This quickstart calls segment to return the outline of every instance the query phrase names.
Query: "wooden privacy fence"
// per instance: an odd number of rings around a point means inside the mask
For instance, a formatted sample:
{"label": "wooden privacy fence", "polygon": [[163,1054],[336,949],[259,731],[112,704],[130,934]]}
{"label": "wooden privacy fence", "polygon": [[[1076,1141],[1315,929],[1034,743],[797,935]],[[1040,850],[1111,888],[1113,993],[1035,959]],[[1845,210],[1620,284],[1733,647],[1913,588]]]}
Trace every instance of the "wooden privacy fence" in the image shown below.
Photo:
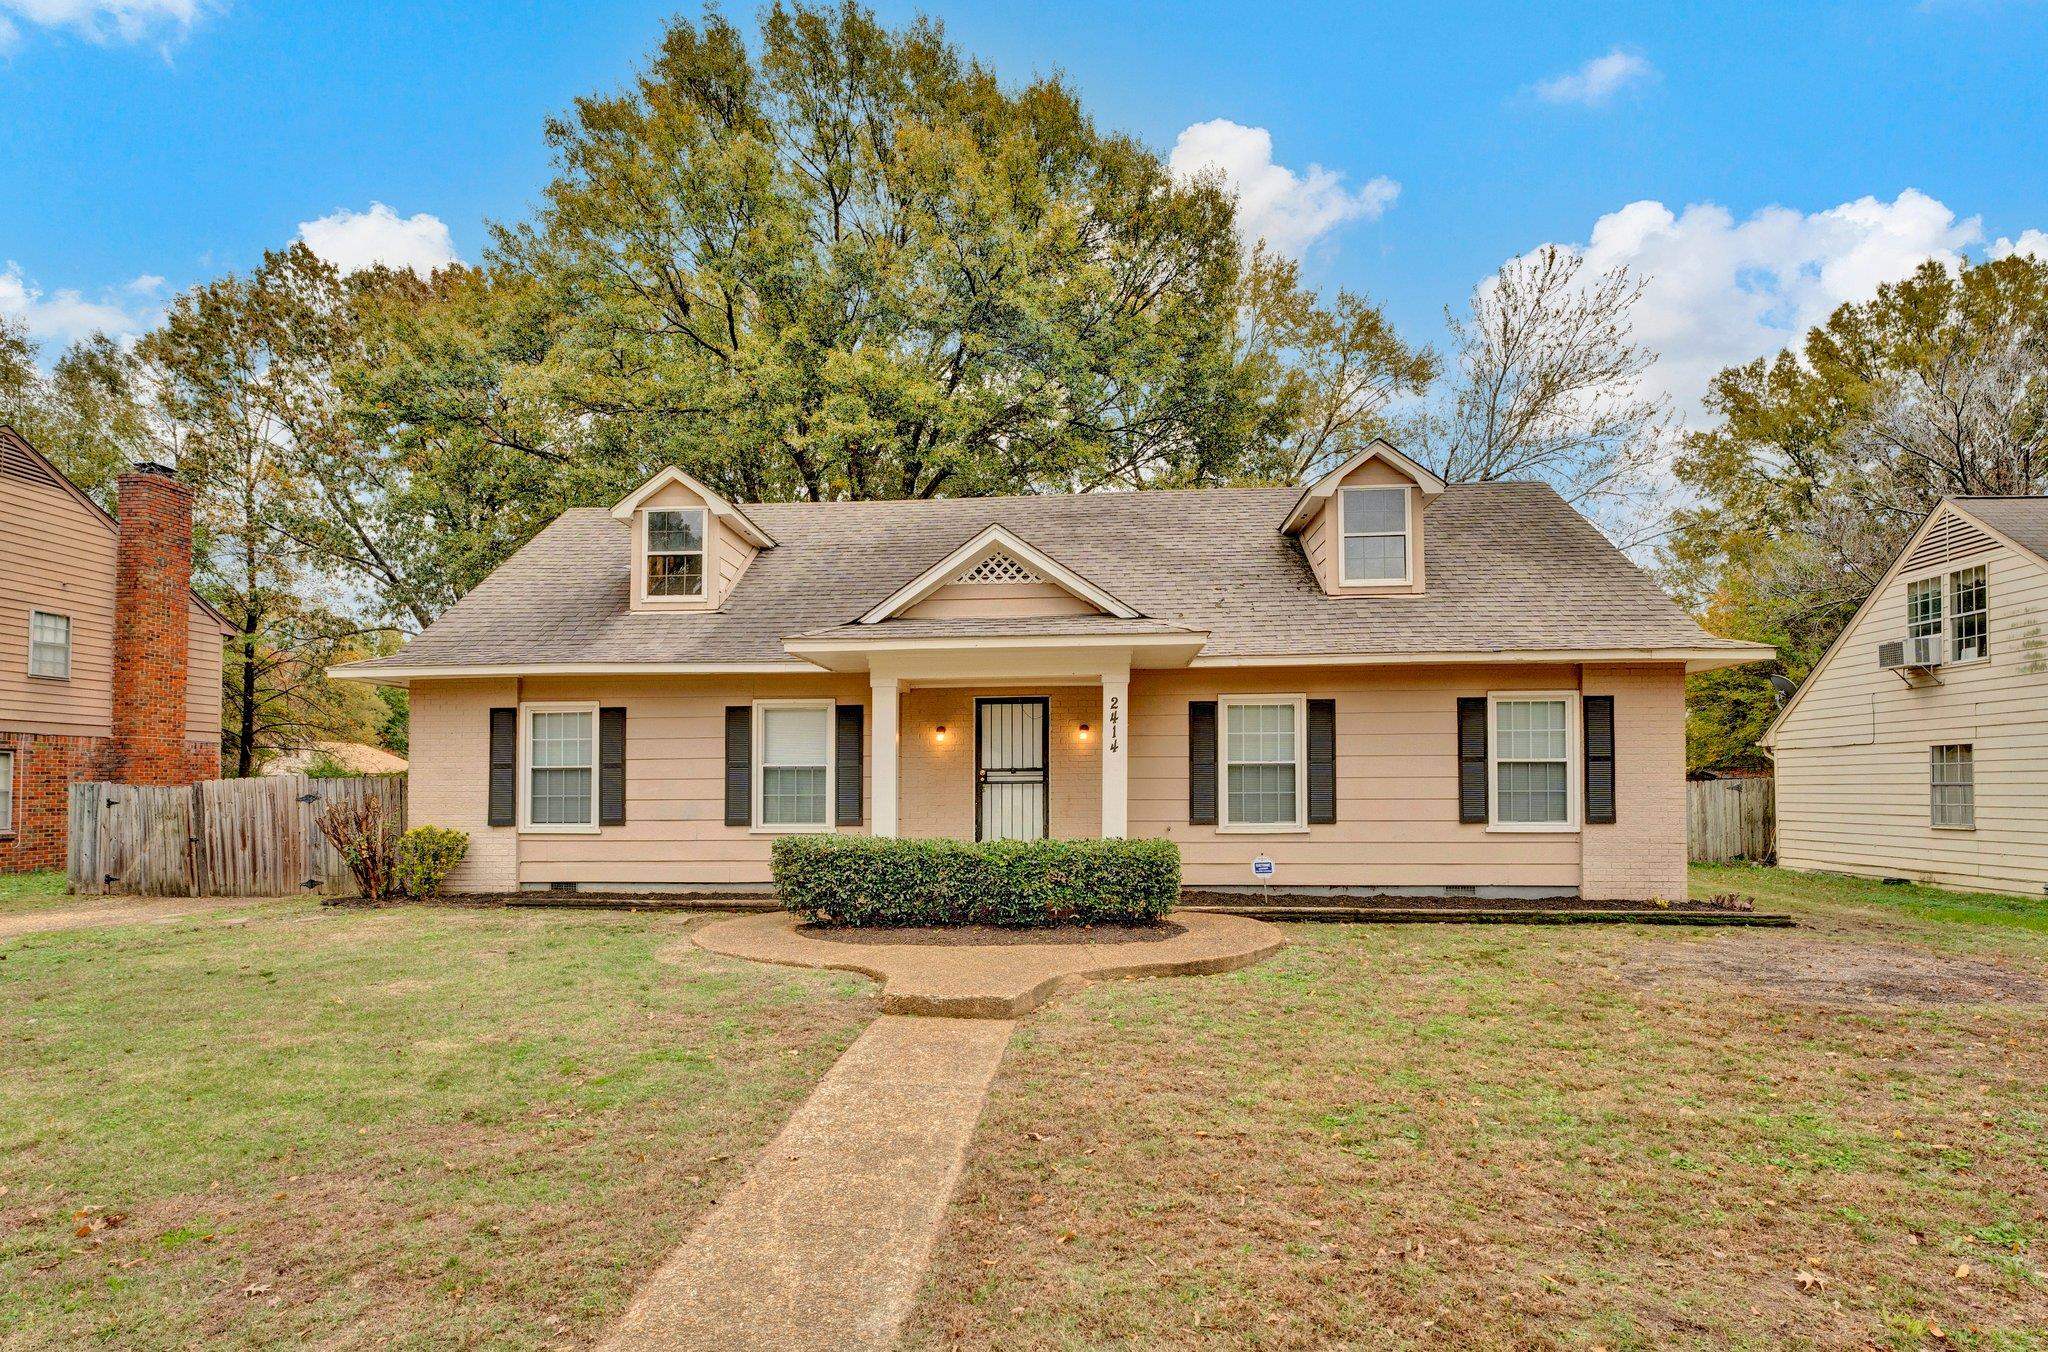
{"label": "wooden privacy fence", "polygon": [[1688,854],[1691,862],[1770,861],[1775,855],[1774,780],[1767,778],[1691,781],[1687,786]]}
{"label": "wooden privacy fence", "polygon": [[174,787],[79,782],[70,790],[67,870],[71,892],[82,894],[270,896],[304,893],[348,897],[359,890],[345,863],[319,830],[318,819],[333,804],[370,799],[381,801],[403,827],[404,778],[392,776],[333,779],[288,775],[251,779],[210,781]]}

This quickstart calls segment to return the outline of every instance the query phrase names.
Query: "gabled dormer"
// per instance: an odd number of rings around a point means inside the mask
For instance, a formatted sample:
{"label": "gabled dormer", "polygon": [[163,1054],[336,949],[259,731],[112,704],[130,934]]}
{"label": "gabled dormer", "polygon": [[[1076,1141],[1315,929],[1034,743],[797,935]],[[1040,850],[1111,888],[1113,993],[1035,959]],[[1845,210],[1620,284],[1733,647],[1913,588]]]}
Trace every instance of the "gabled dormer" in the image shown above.
{"label": "gabled dormer", "polygon": [[775,541],[734,504],[696,478],[672,466],[661,471],[612,509],[612,516],[629,524],[633,542],[632,610],[654,612],[713,610],[720,606],[758,551],[775,546]]}
{"label": "gabled dormer", "polygon": [[1349,459],[1306,486],[1280,530],[1298,539],[1308,563],[1325,592],[1334,596],[1407,595],[1424,591],[1424,515],[1426,506],[1445,491],[1445,481],[1378,438]]}

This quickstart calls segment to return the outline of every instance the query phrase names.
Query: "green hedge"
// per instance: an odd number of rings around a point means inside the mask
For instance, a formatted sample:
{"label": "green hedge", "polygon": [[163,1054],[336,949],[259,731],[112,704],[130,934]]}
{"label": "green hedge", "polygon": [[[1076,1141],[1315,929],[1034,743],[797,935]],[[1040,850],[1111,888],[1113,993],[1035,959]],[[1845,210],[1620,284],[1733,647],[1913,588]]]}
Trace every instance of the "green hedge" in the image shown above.
{"label": "green hedge", "polygon": [[785,909],[815,920],[855,926],[923,926],[976,924],[1023,927],[1065,923],[1141,923],[1159,919],[1179,900],[1181,862],[1176,845],[1166,840],[1099,840],[974,843],[823,835],[781,836],[772,848],[773,876]]}

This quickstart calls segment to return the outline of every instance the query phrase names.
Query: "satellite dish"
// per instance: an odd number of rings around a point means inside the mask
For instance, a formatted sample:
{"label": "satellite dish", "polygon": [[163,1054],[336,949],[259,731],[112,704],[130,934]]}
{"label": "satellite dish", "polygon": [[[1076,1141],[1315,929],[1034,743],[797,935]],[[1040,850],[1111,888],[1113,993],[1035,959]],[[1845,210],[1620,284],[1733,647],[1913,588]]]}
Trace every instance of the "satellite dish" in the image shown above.
{"label": "satellite dish", "polygon": [[1775,696],[1775,703],[1782,708],[1797,691],[1797,684],[1784,676],[1773,674],[1767,678]]}

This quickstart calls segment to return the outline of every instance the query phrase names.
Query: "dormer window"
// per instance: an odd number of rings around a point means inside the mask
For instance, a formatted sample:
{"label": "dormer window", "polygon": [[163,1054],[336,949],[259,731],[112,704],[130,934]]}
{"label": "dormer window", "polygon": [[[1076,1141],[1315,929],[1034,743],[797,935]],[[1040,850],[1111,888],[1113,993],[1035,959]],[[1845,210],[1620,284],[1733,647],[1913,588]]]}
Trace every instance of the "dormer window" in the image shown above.
{"label": "dormer window", "polygon": [[1409,517],[1410,491],[1404,487],[1346,487],[1340,491],[1342,584],[1405,583],[1410,580],[1409,553],[1410,526]]}
{"label": "dormer window", "polygon": [[664,508],[648,510],[645,515],[646,543],[646,593],[648,597],[701,598],[705,595],[707,516],[704,508]]}

